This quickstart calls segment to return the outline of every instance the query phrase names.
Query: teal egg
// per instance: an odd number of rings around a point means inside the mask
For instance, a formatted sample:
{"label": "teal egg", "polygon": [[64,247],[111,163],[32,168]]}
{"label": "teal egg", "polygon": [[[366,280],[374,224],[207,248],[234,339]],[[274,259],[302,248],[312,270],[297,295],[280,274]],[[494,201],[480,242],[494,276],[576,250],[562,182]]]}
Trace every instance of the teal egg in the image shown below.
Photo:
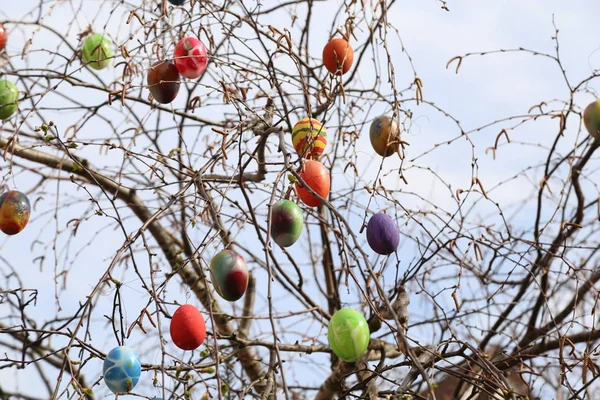
{"label": "teal egg", "polygon": [[213,284],[218,294],[226,300],[231,301],[236,301],[244,295],[248,285],[249,275],[245,261],[239,254],[231,250],[223,250],[213,257],[210,266]]}
{"label": "teal egg", "polygon": [[370,339],[370,332],[367,322],[361,313],[353,309],[347,308],[336,311],[328,325],[328,339],[330,346],[335,354],[344,361],[349,362],[354,362],[360,359],[366,353]]}
{"label": "teal egg", "polygon": [[288,200],[280,200],[272,206],[271,231],[271,236],[276,243],[283,247],[288,247],[294,244],[299,238],[303,228],[303,216],[302,211],[298,205],[292,201]]}
{"label": "teal egg", "polygon": [[130,392],[135,387],[139,380],[141,373],[141,365],[140,360],[136,352],[132,349],[126,346],[121,346],[113,349],[108,353],[103,365],[103,372],[104,380],[108,388],[114,393],[123,393]]}

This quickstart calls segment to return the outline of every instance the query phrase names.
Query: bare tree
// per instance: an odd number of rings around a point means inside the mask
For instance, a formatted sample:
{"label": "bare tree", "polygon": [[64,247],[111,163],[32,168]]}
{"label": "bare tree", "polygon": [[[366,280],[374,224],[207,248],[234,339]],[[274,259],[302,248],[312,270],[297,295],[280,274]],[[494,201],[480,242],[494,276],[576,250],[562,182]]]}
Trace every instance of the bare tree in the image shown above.
{"label": "bare tree", "polygon": [[[501,58],[516,52],[555,68],[553,78],[562,86],[563,98],[545,100],[515,115],[476,124],[459,119],[426,96],[425,85],[391,18],[396,0],[188,1],[178,7],[165,0],[44,0],[28,2],[29,12],[3,21],[9,35],[0,63],[1,78],[18,85],[18,111],[0,126],[1,192],[14,188],[26,193],[32,203],[32,220],[21,234],[0,241],[1,284],[0,289],[0,399],[102,399],[111,393],[102,380],[102,362],[112,348],[126,343],[141,355],[143,375],[131,395],[148,399],[263,398],[472,399],[595,398],[599,331],[596,327],[600,204],[594,153],[599,143],[584,129],[582,119],[597,71],[583,78],[570,77],[563,65],[558,27],[552,36],[553,53],[524,47],[458,55],[445,67],[457,73],[481,56]],[[320,160],[330,171],[332,190],[319,208],[302,205],[295,190],[304,162],[292,146],[291,133],[295,123],[306,116],[320,120],[327,128],[328,144]],[[158,103],[150,94],[146,78],[155,61],[172,59],[177,42],[188,35],[199,38],[207,47],[210,64],[200,79],[180,79],[180,91],[173,103]],[[371,336],[367,352],[356,362],[342,362],[327,345],[327,326],[333,314],[344,307],[354,308],[366,316]],[[217,293],[208,267],[213,256],[226,248],[244,257],[252,276],[243,300],[227,303]],[[207,323],[207,339],[198,350],[185,352],[174,347],[168,332],[174,311],[185,302],[199,307]],[[279,247],[271,236],[272,204],[285,197],[302,207],[305,230],[293,247]],[[379,256],[368,247],[364,230],[373,213],[390,214],[401,230],[400,248],[389,256]],[[381,114],[391,117],[402,129],[397,153],[384,159],[370,147],[369,124]],[[334,76],[323,65],[321,49],[333,37],[345,38],[355,50],[350,71]],[[113,51],[108,68],[97,70],[82,58],[82,42],[92,31],[109,37]],[[488,185],[485,165],[517,149],[528,151],[532,158],[517,167],[520,172]],[[425,110],[447,124],[444,139],[435,143],[413,134],[418,127],[415,110]],[[432,168],[432,157],[444,157],[450,168],[458,164],[468,169],[469,181],[459,186],[442,171]],[[446,1],[434,5],[452,15]]]}

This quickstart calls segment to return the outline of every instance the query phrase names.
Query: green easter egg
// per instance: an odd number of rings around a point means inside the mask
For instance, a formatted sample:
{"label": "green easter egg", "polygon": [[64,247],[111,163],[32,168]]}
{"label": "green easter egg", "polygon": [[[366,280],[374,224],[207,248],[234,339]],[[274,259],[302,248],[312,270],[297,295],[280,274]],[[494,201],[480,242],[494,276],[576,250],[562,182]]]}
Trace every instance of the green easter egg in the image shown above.
{"label": "green easter egg", "polygon": [[349,362],[354,362],[360,359],[366,352],[370,339],[370,334],[367,322],[361,313],[353,309],[346,308],[338,311],[334,314],[328,326],[328,339],[330,346],[335,354],[344,361]]}
{"label": "green easter egg", "polygon": [[16,112],[17,108],[18,94],[18,90],[16,86],[12,82],[5,80],[0,80],[0,121],[8,118]]}
{"label": "green easter egg", "polygon": [[82,55],[85,62],[92,68],[98,70],[102,69],[108,66],[111,58],[113,54],[111,41],[107,38],[100,34],[94,33],[87,37],[83,44]]}

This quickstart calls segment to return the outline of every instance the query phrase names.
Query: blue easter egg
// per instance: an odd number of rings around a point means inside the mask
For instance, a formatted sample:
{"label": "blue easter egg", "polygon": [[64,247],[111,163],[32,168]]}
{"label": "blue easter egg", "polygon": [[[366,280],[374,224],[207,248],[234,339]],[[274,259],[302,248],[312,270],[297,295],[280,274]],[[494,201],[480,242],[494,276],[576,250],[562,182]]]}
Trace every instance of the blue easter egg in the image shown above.
{"label": "blue easter egg", "polygon": [[141,373],[141,365],[140,360],[136,352],[132,349],[126,346],[121,346],[113,349],[109,352],[104,362],[103,369],[104,380],[109,389],[114,393],[118,393],[129,392],[135,387],[139,380]]}

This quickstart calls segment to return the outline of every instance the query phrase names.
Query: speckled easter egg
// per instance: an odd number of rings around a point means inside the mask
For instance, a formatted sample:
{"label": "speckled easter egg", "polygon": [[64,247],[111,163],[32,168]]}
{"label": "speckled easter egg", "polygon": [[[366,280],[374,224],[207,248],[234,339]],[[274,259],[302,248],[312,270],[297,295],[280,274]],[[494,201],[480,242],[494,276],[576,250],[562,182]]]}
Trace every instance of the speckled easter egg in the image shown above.
{"label": "speckled easter egg", "polygon": [[[309,187],[323,198],[327,198],[329,194],[331,184],[329,171],[321,162],[314,160],[308,160],[304,162],[304,169],[299,171],[300,176]],[[311,193],[298,181],[295,185],[296,191],[299,197],[304,204],[312,207],[316,207],[322,204],[322,201]]]}
{"label": "speckled easter egg", "polygon": [[130,392],[135,387],[139,380],[141,373],[141,365],[140,360],[136,352],[128,346],[121,346],[113,349],[109,352],[104,362],[103,369],[104,380],[108,388],[114,393],[123,393]]}
{"label": "speckled easter egg", "polygon": [[354,362],[360,359],[366,352],[370,339],[370,334],[367,322],[361,313],[353,309],[347,308],[336,311],[328,325],[328,338],[329,344],[335,354],[344,361],[349,362]]}
{"label": "speckled easter egg", "polygon": [[272,206],[271,229],[271,236],[276,243],[283,247],[288,247],[294,244],[299,238],[303,228],[303,218],[302,211],[297,204],[289,200],[280,200]]}
{"label": "speckled easter egg", "polygon": [[26,195],[18,191],[9,191],[0,195],[0,230],[7,235],[14,235],[22,231],[26,226],[30,218],[31,207],[28,199]]}
{"label": "speckled easter egg", "polygon": [[399,147],[400,133],[397,122],[388,116],[379,116],[372,121],[370,128],[370,140],[373,148],[381,157],[387,157],[397,152]]}
{"label": "speckled easter egg", "polygon": [[391,217],[384,213],[378,213],[371,217],[368,223],[366,233],[368,243],[372,250],[381,255],[388,255],[396,251],[399,243],[399,231],[397,225]]}
{"label": "speckled easter egg", "polygon": [[177,69],[181,75],[189,79],[195,79],[200,77],[205,72],[208,63],[207,50],[203,43],[198,39],[194,37],[186,37],[179,42],[175,48],[174,53],[174,62]]}
{"label": "speckled easter egg", "polygon": [[323,58],[323,62],[328,71],[336,75],[342,75],[349,71],[352,65],[354,56],[354,52],[352,47],[345,39],[339,38],[334,38],[329,41],[324,48],[322,56]]}
{"label": "speckled easter egg", "polygon": [[204,318],[198,309],[192,305],[187,304],[179,307],[173,315],[170,325],[170,335],[174,344],[181,349],[186,350],[192,350],[197,348],[204,342],[206,335],[206,327]]}
{"label": "speckled easter egg", "polygon": [[15,84],[7,80],[0,80],[0,120],[4,120],[7,119],[11,116],[17,111],[18,101],[18,90]]}
{"label": "speckled easter egg", "polygon": [[249,277],[248,269],[244,260],[239,254],[231,250],[223,250],[213,257],[210,266],[213,284],[218,294],[228,301],[235,301],[239,299],[244,295],[247,288]]}
{"label": "speckled easter egg", "polygon": [[112,45],[111,41],[103,35],[97,33],[93,33],[86,38],[83,44],[82,53],[83,60],[93,69],[100,70],[108,66],[110,62],[110,58],[113,56]]}
{"label": "speckled easter egg", "polygon": [[600,101],[594,101],[585,108],[583,116],[584,120],[584,124],[586,128],[590,135],[596,139],[600,139]]}
{"label": "speckled easter egg", "polygon": [[317,159],[323,152],[327,143],[327,136],[325,127],[317,120],[313,118],[304,118],[296,123],[292,131],[292,141],[295,149],[300,157],[311,159]]}

